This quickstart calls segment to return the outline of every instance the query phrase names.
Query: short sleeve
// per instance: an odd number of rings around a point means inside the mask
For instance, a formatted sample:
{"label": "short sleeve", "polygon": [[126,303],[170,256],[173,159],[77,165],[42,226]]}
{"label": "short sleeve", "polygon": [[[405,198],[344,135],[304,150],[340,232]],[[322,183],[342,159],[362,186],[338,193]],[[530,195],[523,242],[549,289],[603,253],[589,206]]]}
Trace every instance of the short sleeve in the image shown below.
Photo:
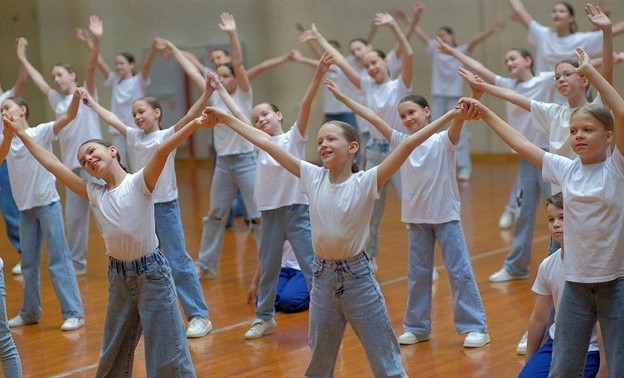
{"label": "short sleeve", "polygon": [[126,127],[126,145],[130,147],[132,147],[137,146],[140,135],[143,131],[139,129],[134,128]]}
{"label": "short sleeve", "polygon": [[534,20],[529,24],[528,38],[528,42],[534,45],[539,45],[539,40],[543,38],[544,36],[550,32],[549,28],[538,23],[538,22]]}
{"label": "short sleeve", "polygon": [[322,168],[316,166],[301,159],[300,169],[301,192],[305,194],[309,194],[312,185],[320,176],[322,172]]}
{"label": "short sleeve", "polygon": [[559,105],[551,103],[546,103],[538,101],[531,100],[530,107],[533,128],[537,130],[548,135],[550,134],[552,118],[552,115],[556,109]]}
{"label": "short sleeve", "polygon": [[115,73],[111,71],[106,79],[103,84],[107,87],[111,87],[115,85],[115,83],[119,82],[120,77]]}
{"label": "short sleeve", "polygon": [[561,186],[561,180],[563,176],[564,172],[566,172],[571,164],[574,162],[568,158],[550,153],[546,152],[543,158],[542,165],[542,176],[544,181]]}
{"label": "short sleeve", "polygon": [[550,283],[548,280],[548,274],[546,264],[545,265],[546,259],[539,266],[537,275],[534,283],[532,287],[532,291],[539,295],[546,296],[552,296],[552,291]]}
{"label": "short sleeve", "polygon": [[48,92],[48,93],[47,97],[48,101],[52,108],[52,109],[56,109],[57,105],[65,98],[59,92],[53,89]]}
{"label": "short sleeve", "polygon": [[620,178],[624,178],[624,157],[617,147],[615,147],[611,156],[611,166],[613,170]]}
{"label": "short sleeve", "polygon": [[393,129],[392,132],[390,144],[390,149],[393,150],[409,135]]}

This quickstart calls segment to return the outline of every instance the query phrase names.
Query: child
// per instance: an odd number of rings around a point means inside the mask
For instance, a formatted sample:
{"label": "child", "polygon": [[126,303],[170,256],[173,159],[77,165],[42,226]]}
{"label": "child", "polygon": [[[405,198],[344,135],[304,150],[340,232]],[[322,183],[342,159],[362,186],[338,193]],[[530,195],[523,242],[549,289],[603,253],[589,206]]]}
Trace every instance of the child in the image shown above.
{"label": "child", "polygon": [[[528,339],[525,358],[526,364],[518,376],[524,378],[547,377],[550,370],[555,332],[555,324],[550,324],[552,306],[556,312],[561,294],[565,283],[563,234],[564,236],[564,221],[563,198],[562,193],[557,193],[547,200],[546,210],[550,234],[557,242],[561,244],[561,248],[543,260],[539,267],[536,279],[532,289],[536,293],[535,301],[529,324]],[[600,363],[600,358],[604,353],[600,354],[597,334],[593,332],[590,345],[587,355],[584,372],[584,377],[595,377],[600,367],[606,365]],[[548,327],[548,340],[542,345],[542,340]]]}
{"label": "child", "polygon": [[[615,116],[615,122],[607,109],[593,105],[583,106],[573,113],[570,120],[570,143],[573,150],[579,157],[573,160],[546,152],[532,144],[488,109],[472,99],[461,99],[462,104],[477,107],[479,116],[509,145],[543,172],[544,179],[561,187],[565,204],[566,232],[563,240],[566,247],[565,272],[566,281],[557,312],[555,337],[551,376],[556,377],[576,376],[582,371],[592,329],[597,319],[600,323],[605,346],[607,365],[611,376],[624,376],[624,366],[620,352],[624,346],[624,316],[621,310],[624,306],[624,244],[624,210],[622,200],[624,181],[624,120],[624,100],[589,63],[589,56],[581,49],[577,49],[580,64],[575,74],[582,74],[596,87]],[[611,157],[607,157],[610,143],[615,139],[616,147]]]}
{"label": "child", "polygon": [[27,123],[28,107],[22,98],[11,97],[3,101],[1,106],[4,123],[3,138],[0,147],[0,161],[7,160],[9,175],[16,204],[20,212],[20,225],[19,230],[22,249],[22,265],[24,294],[22,308],[18,315],[8,321],[8,327],[16,327],[38,323],[41,316],[41,295],[40,280],[41,250],[42,240],[46,244],[48,255],[48,268],[55,293],[60,303],[64,321],[60,330],[67,331],[77,329],[85,324],[83,307],[75,273],[71,264],[71,257],[65,236],[59,195],[56,190],[54,176],[42,168],[33,158],[19,139],[13,137],[13,133],[7,123],[11,123],[42,145],[49,151],[52,151],[52,141],[76,116],[79,104],[79,97],[74,94],[67,113],[53,122],[44,123],[32,128]]}
{"label": "child", "polygon": [[[449,130],[432,136],[410,154],[409,159],[401,166],[403,195],[402,212],[402,221],[409,224],[409,246],[408,277],[409,297],[404,322],[404,333],[398,338],[399,344],[413,344],[428,340],[431,330],[431,305],[434,244],[438,239],[452,288],[456,329],[461,334],[467,334],[463,347],[480,347],[490,342],[483,306],[471,267],[469,254],[460,221],[460,198],[455,176],[455,147],[458,142],[463,121],[455,118]],[[431,113],[427,101],[421,96],[410,95],[402,99],[397,108],[404,126],[412,133],[417,132],[428,125]],[[402,141],[410,135],[394,130],[384,122],[380,120],[372,123],[390,143],[391,150],[397,148]],[[369,113],[366,118],[376,118],[375,114],[342,94],[332,81],[327,85],[337,98],[357,113]]]}
{"label": "child", "polygon": [[[407,376],[401,364],[401,354],[393,332],[381,290],[375,278],[370,258],[364,250],[375,198],[379,196],[379,188],[392,177],[412,151],[451,119],[460,116],[459,110],[454,110],[407,138],[379,165],[367,171],[358,172],[354,162],[359,149],[358,134],[352,126],[338,121],[332,121],[321,126],[317,139],[317,151],[323,163],[323,167],[318,167],[299,159],[283,149],[267,134],[244,124],[232,116],[210,108],[211,123],[224,123],[267,152],[287,170],[301,179],[302,190],[309,197],[312,228],[312,238],[315,254],[309,321],[309,342],[311,349],[311,360],[306,371],[305,376],[332,376],[346,324],[350,324],[362,343],[375,376]],[[379,117],[367,119],[371,122],[379,122]],[[467,114],[472,114],[472,109],[466,109]]]}
{"label": "child", "polygon": [[91,203],[101,214],[103,235],[109,260],[109,292],[102,347],[96,377],[111,376],[115,377],[130,376],[132,371],[134,351],[141,335],[145,333],[145,354],[147,377],[195,377],[194,371],[184,332],[184,324],[178,305],[169,264],[158,248],[158,239],[155,232],[153,193],[157,182],[171,152],[206,122],[203,116],[190,122],[165,140],[144,167],[136,173],[130,174],[119,164],[116,147],[99,140],[86,141],[78,149],[78,159],[81,165],[89,174],[105,181],[104,185],[85,181],[64,165],[54,154],[43,148],[14,122],[5,121],[38,161],[74,192]]}
{"label": "child", "polygon": [[[169,157],[153,194],[156,233],[160,243],[160,248],[170,264],[177,294],[189,322],[186,336],[191,338],[204,336],[212,330],[212,325],[209,319],[209,313],[191,257],[187,254],[178,201],[178,195],[175,171],[175,149]],[[135,100],[132,107],[136,127],[127,126],[113,113],[105,109],[91,98],[87,92],[81,92],[83,101],[94,110],[123,136],[127,144],[131,164],[137,168],[143,168],[150,160],[160,145],[169,137],[198,115],[205,106],[213,91],[207,81],[203,94],[188,111],[186,115],[173,126],[164,130],[159,129],[162,116],[162,107],[155,98],[145,97]]]}

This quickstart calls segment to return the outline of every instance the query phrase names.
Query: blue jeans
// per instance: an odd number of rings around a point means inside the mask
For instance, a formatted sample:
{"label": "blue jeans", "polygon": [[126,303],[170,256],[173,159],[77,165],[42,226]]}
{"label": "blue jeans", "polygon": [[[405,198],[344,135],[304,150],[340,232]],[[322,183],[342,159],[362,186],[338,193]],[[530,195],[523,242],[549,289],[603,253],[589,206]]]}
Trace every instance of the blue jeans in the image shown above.
{"label": "blue jeans", "polygon": [[7,235],[9,240],[16,250],[21,253],[19,234],[19,228],[20,214],[12,195],[6,160],[4,160],[0,165],[0,206],[5,222]]}
{"label": "blue jeans", "polygon": [[520,210],[515,222],[514,233],[511,252],[506,258],[504,265],[507,272],[513,276],[524,276],[528,274],[531,255],[531,247],[533,240],[533,234],[537,212],[540,201],[540,193],[546,198],[550,197],[551,193],[551,189],[549,184],[543,181],[541,169],[535,167],[525,159],[521,158],[517,181],[519,192],[518,203],[520,206]]}
{"label": "blue jeans", "polygon": [[347,260],[326,260],[315,256],[313,286],[311,293],[308,340],[311,350],[311,359],[305,373],[306,377],[329,377],[333,376],[336,361],[347,323],[349,323],[362,344],[375,377],[407,377],[406,373],[402,365],[399,346],[391,325],[384,298],[374,275],[370,259],[366,253],[361,253]]}
{"label": "blue jeans", "polygon": [[276,311],[280,311],[286,313],[292,313],[304,311],[309,308],[310,294],[305,277],[300,270],[286,267],[281,267],[277,284],[277,288],[275,298],[275,307]]}
{"label": "blue jeans", "polygon": [[566,281],[559,303],[556,319],[556,325],[553,356],[550,377],[563,377],[582,376],[583,369],[592,331],[596,320],[600,322],[607,362],[609,377],[624,377],[624,332],[624,277],[609,282],[593,283],[577,283]]}
{"label": "blue jeans", "polygon": [[177,293],[185,313],[188,319],[198,316],[202,318],[209,318],[209,313],[194,266],[193,261],[187,252],[178,201],[174,200],[169,202],[154,204],[156,233],[160,243],[160,247],[167,259],[171,267]]}
{"label": "blue jeans", "polygon": [[6,288],[2,269],[0,269],[0,350],[0,359],[2,366],[3,373],[6,378],[22,378],[22,368],[20,356],[12,338],[11,330],[9,330],[6,309],[6,303],[5,299],[6,295]]}
{"label": "blue jeans", "polygon": [[[390,180],[379,189],[379,198],[375,200],[370,225],[370,234],[368,244],[366,250],[371,257],[376,257],[379,255],[380,241],[380,232],[381,220],[385,206],[387,189],[389,184],[392,185],[400,203],[402,195],[400,169],[396,174],[392,176]],[[370,138],[366,148],[366,170],[374,167],[380,164],[390,153],[389,146],[389,142],[383,140]]]}
{"label": "blue jeans", "polygon": [[130,377],[132,372],[134,352],[142,333],[144,334],[147,377],[196,377],[185,334],[184,323],[179,309],[170,267],[165,257],[157,250],[136,260],[123,261],[110,258],[108,271],[109,291],[102,346],[96,377]]}
{"label": "blue jeans", "polygon": [[[256,164],[256,152],[250,152],[241,154],[218,156],[212,181],[211,189],[210,208],[208,216],[203,218],[203,229],[197,265],[202,268],[212,273],[216,273],[219,260],[222,249],[226,223],[235,194],[236,188],[240,190],[245,204],[247,213],[250,219],[261,217],[253,199]],[[259,229],[258,224],[252,222],[252,228]],[[258,233],[254,232],[257,244]]]}
{"label": "blue jeans", "polygon": [[256,312],[257,319],[268,320],[274,316],[275,310],[274,306],[278,280],[280,274],[281,262],[284,241],[288,240],[300,265],[301,270],[307,282],[308,288],[311,288],[313,259],[314,259],[314,251],[312,246],[310,218],[308,205],[300,204],[295,204],[274,209],[262,211],[261,216],[259,253],[261,268],[260,278],[258,288],[258,302]]}
{"label": "blue jeans", "polygon": [[478,288],[475,281],[465,238],[459,220],[440,224],[409,224],[408,288],[409,294],[403,325],[404,330],[419,335],[429,335],[431,331],[432,285],[432,273],[434,262],[434,249],[436,239],[440,245],[445,267],[448,273],[453,297],[454,323],[458,333],[479,332],[484,333],[488,332],[485,313]]}
{"label": "blue jeans", "polygon": [[[470,146],[470,135],[468,127],[465,124],[462,128],[460,135],[460,139],[456,147],[456,167],[458,172],[464,172],[469,174],[471,173]],[[460,97],[433,96],[433,100],[431,118],[432,120],[436,120],[441,117],[447,112],[457,106]]]}
{"label": "blue jeans", "polygon": [[[549,374],[551,365],[553,350],[553,340],[549,337],[546,342],[531,358],[525,365],[517,378],[532,378],[541,377],[546,378]],[[598,372],[600,364],[600,357],[598,351],[587,352],[586,360],[583,377],[588,378],[595,377]]]}
{"label": "blue jeans", "polygon": [[40,285],[41,253],[42,241],[45,241],[48,254],[48,270],[56,296],[59,300],[63,319],[74,318],[82,318],[84,314],[81,298],[69,250],[64,232],[64,227],[60,202],[56,201],[48,205],[21,211],[20,216],[20,237],[22,248],[21,264],[23,275],[23,284],[24,292],[23,305],[19,315],[28,323],[38,322],[41,316],[41,292]]}

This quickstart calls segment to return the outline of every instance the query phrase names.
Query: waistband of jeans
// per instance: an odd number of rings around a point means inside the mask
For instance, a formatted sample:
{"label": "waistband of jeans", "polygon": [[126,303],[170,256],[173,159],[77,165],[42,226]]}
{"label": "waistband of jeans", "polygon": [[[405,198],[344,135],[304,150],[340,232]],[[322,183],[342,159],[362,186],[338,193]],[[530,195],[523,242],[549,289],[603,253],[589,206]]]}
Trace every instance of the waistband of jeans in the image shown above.
{"label": "waistband of jeans", "polygon": [[347,259],[332,260],[326,259],[315,255],[315,261],[321,264],[326,265],[333,267],[338,267],[342,265],[348,265],[352,266],[364,263],[368,263],[370,260],[370,258],[366,252],[362,251],[354,256]]}
{"label": "waistband of jeans", "polygon": [[109,268],[117,271],[118,272],[135,272],[139,274],[147,270],[147,266],[153,263],[162,264],[166,261],[164,256],[163,256],[158,248],[153,252],[143,256],[135,260],[119,260],[109,256]]}

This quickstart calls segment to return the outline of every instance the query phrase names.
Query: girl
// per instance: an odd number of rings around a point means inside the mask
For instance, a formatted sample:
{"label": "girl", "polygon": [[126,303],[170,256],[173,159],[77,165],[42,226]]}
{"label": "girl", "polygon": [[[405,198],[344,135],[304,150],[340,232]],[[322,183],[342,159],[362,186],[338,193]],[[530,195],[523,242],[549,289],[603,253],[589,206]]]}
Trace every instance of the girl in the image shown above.
{"label": "girl", "polygon": [[[299,159],[283,149],[267,134],[244,124],[237,119],[216,109],[210,109],[207,113],[211,118],[211,124],[224,123],[268,153],[288,171],[301,179],[302,189],[309,199],[313,244],[315,253],[309,322],[309,342],[311,349],[311,360],[305,373],[306,376],[332,376],[336,360],[347,322],[351,325],[363,345],[375,376],[407,376],[401,364],[401,354],[391,326],[384,299],[374,275],[370,257],[364,252],[375,198],[379,196],[378,189],[392,177],[412,151],[451,119],[461,117],[458,110],[452,111],[407,138],[379,165],[367,171],[358,172],[354,162],[359,149],[358,134],[352,126],[338,121],[322,124],[317,137],[317,151],[323,163],[323,167],[318,167]],[[371,122],[380,122],[379,117],[367,119]],[[471,114],[473,109],[466,109],[467,114]],[[373,113],[359,115],[367,116]]]}
{"label": "girl", "polygon": [[5,118],[8,125],[40,163],[79,196],[90,201],[101,213],[103,235],[109,260],[109,292],[102,347],[96,377],[129,377],[132,373],[134,351],[142,333],[145,332],[145,353],[147,377],[195,377],[193,367],[184,333],[184,325],[177,301],[169,264],[158,248],[158,239],[155,233],[153,191],[171,152],[207,121],[203,116],[191,121],[164,141],[155,152],[144,168],[133,174],[126,172],[119,162],[116,147],[99,140],[87,140],[79,148],[77,157],[80,163],[89,174],[104,181],[104,185],[85,181],[62,163],[55,155],[41,146],[14,122]]}
{"label": "girl", "polygon": [[[160,249],[165,255],[171,267],[177,293],[189,323],[186,337],[203,337],[211,331],[212,325],[209,319],[209,313],[192,260],[186,250],[179,206],[177,199],[178,195],[175,171],[175,150],[167,159],[161,178],[155,188],[153,194],[156,233],[160,243]],[[83,101],[92,108],[109,124],[125,137],[131,163],[138,168],[143,168],[149,161],[166,139],[180,129],[201,112],[213,92],[207,81],[203,94],[189,110],[187,114],[172,127],[164,130],[159,129],[162,115],[162,107],[156,99],[149,97],[140,98],[133,103],[132,110],[136,127],[126,126],[115,114],[105,109],[90,97],[87,92],[81,92]]]}
{"label": "girl", "polygon": [[[462,95],[462,79],[456,74],[460,64],[455,60],[437,52],[435,39],[431,38],[417,25],[415,29],[416,35],[425,45],[432,60],[431,89],[431,94],[433,98],[432,118],[436,119],[456,106],[457,102]],[[498,22],[488,30],[482,33],[469,42],[458,46],[456,42],[453,29],[448,26],[442,26],[438,28],[437,37],[460,52],[470,56],[477,45],[493,35],[498,33],[504,29],[504,23]],[[462,128],[462,134],[457,147],[457,179],[464,181],[470,180],[471,172],[469,133],[467,128]],[[417,21],[421,19],[425,6],[421,3],[416,3],[414,7],[414,16]]]}
{"label": "girl", "polygon": [[4,279],[3,266],[3,261],[0,257],[0,360],[5,378],[22,378],[22,367],[19,352],[14,343],[11,332],[9,329],[6,310],[6,287]]}
{"label": "girl", "polygon": [[[98,57],[98,67],[105,80],[104,85],[112,88],[111,101],[111,110],[119,119],[121,123],[130,127],[135,127],[132,112],[132,106],[135,100],[145,96],[145,89],[150,83],[149,73],[156,51],[159,47],[156,40],[152,44],[141,70],[140,74],[135,74],[135,58],[131,53],[125,52],[118,54],[115,59],[115,71],[114,73],[100,55]],[[126,142],[124,135],[120,134],[118,130],[109,125],[108,131],[112,136],[114,145],[118,147],[118,151],[122,164],[127,164],[132,172],[137,170],[141,167],[135,167],[129,162]],[[78,28],[76,31],[76,37],[87,45],[91,51],[93,43],[89,38],[88,33],[85,29]]]}
{"label": "girl", "polygon": [[[403,191],[402,221],[409,224],[409,262],[408,275],[409,297],[404,322],[404,333],[398,338],[399,344],[412,344],[428,340],[431,330],[431,305],[434,244],[437,239],[441,246],[442,254],[452,287],[456,330],[461,334],[467,334],[463,347],[480,347],[490,342],[485,313],[471,267],[469,254],[460,221],[460,199],[454,172],[454,151],[459,139],[463,121],[455,118],[449,130],[432,136],[410,154],[407,162],[401,166]],[[413,133],[427,126],[431,114],[427,101],[421,96],[410,95],[402,99],[397,108],[404,126]],[[380,119],[372,123],[390,143],[391,149],[395,149],[409,134],[397,132]],[[366,119],[373,119],[377,117],[373,112],[343,95],[334,83],[328,81],[328,86],[337,98],[359,114],[367,114]]]}
{"label": "girl", "polygon": [[[607,365],[610,376],[618,377],[624,375],[624,364],[620,356],[624,346],[624,316],[621,310],[624,305],[624,245],[624,225],[622,196],[624,185],[624,144],[624,101],[614,88],[589,64],[589,58],[585,51],[577,49],[580,64],[575,74],[582,74],[602,93],[602,97],[613,113],[613,118],[607,109],[594,105],[584,105],[573,113],[570,120],[570,145],[579,158],[571,159],[546,152],[531,143],[487,108],[473,99],[461,99],[462,104],[478,107],[480,117],[508,144],[522,156],[541,169],[545,180],[561,186],[564,202],[564,215],[566,222],[564,241],[566,247],[565,272],[566,281],[558,307],[551,371],[551,377],[569,377],[581,374],[594,323],[599,320],[605,347]],[[612,155],[608,157],[609,146],[614,138],[616,147]]]}
{"label": "girl", "polygon": [[[379,13],[375,16],[375,26],[389,26],[400,45],[403,69],[399,78],[392,79],[388,70],[388,63],[382,51],[372,50],[365,53],[362,58],[369,77],[362,76],[353,69],[342,55],[326,41],[313,25],[311,32],[319,42],[323,48],[331,53],[337,64],[354,86],[362,91],[366,97],[366,104],[392,127],[398,130],[405,130],[395,110],[400,99],[406,96],[411,89],[413,52],[408,42],[395,21],[389,14]],[[380,198],[376,201],[371,222],[369,242],[366,251],[375,259],[379,253],[379,239],[381,219],[385,205],[386,185],[380,189]],[[389,153],[389,144],[378,131],[373,128],[370,132],[370,139],[367,144],[366,161],[366,168],[370,169],[380,163]],[[398,174],[390,180],[399,199],[401,199],[400,175]]]}
{"label": "girl", "polygon": [[13,138],[13,133],[7,123],[11,123],[23,133],[28,135],[42,145],[48,150],[52,152],[52,141],[76,116],[79,104],[79,96],[73,95],[67,114],[62,115],[59,119],[30,128],[27,123],[28,107],[22,98],[11,97],[3,101],[1,106],[4,123],[3,138],[0,147],[0,162],[6,159],[15,202],[20,212],[20,221],[19,230],[22,249],[22,264],[24,295],[22,308],[18,315],[8,321],[9,328],[38,323],[41,316],[41,290],[40,285],[41,245],[44,240],[48,254],[48,268],[55,292],[60,304],[64,321],[61,327],[63,331],[73,330],[81,327],[85,324],[83,306],[64,231],[60,198],[56,190],[54,176],[47,172],[34,160],[20,140]]}
{"label": "girl", "polygon": [[[20,37],[17,48],[17,54],[21,63],[26,69],[30,77],[40,90],[47,98],[50,105],[56,114],[57,118],[66,112],[77,85],[75,71],[70,65],[64,64],[55,65],[52,69],[52,73],[54,84],[57,89],[52,89],[40,73],[31,65],[26,56],[27,41]],[[89,204],[66,187],[65,196],[65,216],[68,232],[68,241],[73,262],[77,275],[82,275],[86,274],[89,221]],[[89,139],[102,137],[97,114],[86,106],[80,106],[75,120],[66,127],[58,136],[63,163],[78,175],[86,179],[89,177],[76,161],[75,156],[81,143]],[[101,20],[96,16],[91,16],[89,28],[94,37],[93,46],[87,65],[85,83],[84,87],[96,98],[95,73],[101,38],[103,32]]]}

